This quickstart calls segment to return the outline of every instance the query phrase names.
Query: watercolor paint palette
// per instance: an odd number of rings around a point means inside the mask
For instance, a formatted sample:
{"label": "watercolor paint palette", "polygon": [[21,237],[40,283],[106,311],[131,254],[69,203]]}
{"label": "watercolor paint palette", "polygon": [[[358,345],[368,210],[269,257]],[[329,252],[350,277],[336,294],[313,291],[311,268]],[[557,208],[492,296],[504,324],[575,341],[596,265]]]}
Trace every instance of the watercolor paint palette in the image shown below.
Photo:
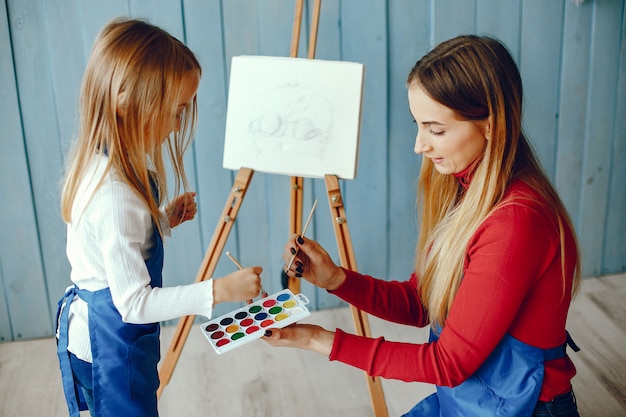
{"label": "watercolor paint palette", "polygon": [[218,354],[227,352],[263,336],[266,328],[281,328],[307,317],[311,314],[306,306],[309,302],[308,298],[302,294],[295,295],[287,288],[250,304],[202,324],[200,329]]}

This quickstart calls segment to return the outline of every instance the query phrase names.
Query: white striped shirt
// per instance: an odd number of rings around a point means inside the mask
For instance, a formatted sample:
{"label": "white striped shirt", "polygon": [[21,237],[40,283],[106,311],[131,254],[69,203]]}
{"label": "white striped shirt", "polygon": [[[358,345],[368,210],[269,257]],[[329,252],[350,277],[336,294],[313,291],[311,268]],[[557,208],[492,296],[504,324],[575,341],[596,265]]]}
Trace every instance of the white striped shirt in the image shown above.
{"label": "white striped shirt", "polygon": [[[71,265],[71,281],[83,290],[96,291],[109,286],[113,301],[124,322],[139,324],[160,322],[188,315],[211,317],[213,305],[213,280],[173,287],[155,288],[150,287],[150,277],[145,261],[151,254],[155,244],[152,220],[148,207],[130,187],[122,181],[118,173],[112,170],[107,174],[99,188],[94,192],[107,163],[107,156],[97,155],[93,159],[83,178],[72,208],[72,223],[67,225],[67,256]],[[87,304],[77,296],[70,308],[68,339],[68,350],[81,359],[91,363],[92,359],[88,327]],[[171,231],[165,211],[162,210],[161,226],[165,236],[170,236]]]}

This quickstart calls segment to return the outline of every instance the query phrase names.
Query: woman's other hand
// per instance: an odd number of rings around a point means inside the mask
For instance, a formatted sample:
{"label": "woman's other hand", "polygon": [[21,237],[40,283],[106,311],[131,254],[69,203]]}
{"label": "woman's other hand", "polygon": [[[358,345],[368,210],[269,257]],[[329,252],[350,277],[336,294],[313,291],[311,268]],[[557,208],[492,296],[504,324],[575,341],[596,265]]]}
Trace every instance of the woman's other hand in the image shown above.
{"label": "woman's other hand", "polygon": [[329,356],[331,352],[334,339],[335,333],[327,330],[319,326],[310,324],[294,324],[281,329],[270,329],[266,330],[263,340],[275,347],[292,347],[310,350],[324,355]]}

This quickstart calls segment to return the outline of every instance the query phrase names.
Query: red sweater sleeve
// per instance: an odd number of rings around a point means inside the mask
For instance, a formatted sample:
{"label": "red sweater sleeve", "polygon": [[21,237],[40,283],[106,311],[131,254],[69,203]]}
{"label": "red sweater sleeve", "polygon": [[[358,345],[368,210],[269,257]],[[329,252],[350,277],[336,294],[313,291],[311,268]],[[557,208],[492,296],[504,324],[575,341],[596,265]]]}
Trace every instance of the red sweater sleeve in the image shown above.
{"label": "red sweater sleeve", "polygon": [[404,282],[379,280],[367,275],[362,275],[356,272],[345,269],[346,279],[342,285],[331,293],[341,298],[359,309],[382,319],[396,323],[422,327],[428,324],[428,316],[424,310],[417,292],[417,280],[415,274],[412,274],[409,280]]}
{"label": "red sweater sleeve", "polygon": [[[565,341],[565,322],[570,301],[571,281],[563,292],[558,231],[547,213],[543,212],[541,206],[529,200],[521,201],[501,207],[486,219],[470,240],[466,254],[464,277],[438,342],[423,344],[402,343],[356,336],[338,330],[330,357],[364,370],[370,375],[407,381],[419,381],[444,386],[455,386],[463,382],[479,368],[507,332],[529,345],[549,349]],[[415,293],[414,277],[406,283],[372,284],[373,278],[349,273],[345,282],[334,293],[356,306],[383,318],[400,323],[417,325],[425,323],[424,312]],[[546,368],[546,378],[554,387],[549,389],[567,391],[573,372],[570,362],[556,379]],[[568,272],[573,271],[574,257],[568,260]],[[572,237],[568,235],[568,249],[574,249]],[[366,290],[361,293],[361,286],[364,282]],[[374,288],[381,294],[373,294]],[[396,289],[401,284],[403,291]]]}

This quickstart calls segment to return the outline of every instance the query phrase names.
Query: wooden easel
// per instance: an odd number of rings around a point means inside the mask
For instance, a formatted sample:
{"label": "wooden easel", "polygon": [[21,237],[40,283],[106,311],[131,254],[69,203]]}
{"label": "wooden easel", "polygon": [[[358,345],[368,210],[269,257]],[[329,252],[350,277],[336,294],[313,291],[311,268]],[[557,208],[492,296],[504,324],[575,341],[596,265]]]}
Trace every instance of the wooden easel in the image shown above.
{"label": "wooden easel", "polygon": [[[209,246],[194,282],[204,281],[212,276],[238,213],[254,172],[247,167],[239,170]],[[328,197],[341,264],[345,268],[356,271],[356,263],[347,223],[346,215],[337,175],[325,175],[325,181]],[[195,316],[185,316],[179,320],[173,339],[164,358],[159,372],[160,384],[156,398],[160,398],[164,388],[169,382],[185,342],[193,325]],[[290,177],[290,223],[289,230],[291,234],[300,234],[302,229],[302,208],[304,182],[302,177]],[[388,417],[388,412],[380,377],[365,376],[375,417]],[[290,57],[297,57],[304,0],[296,0],[296,5],[290,53]],[[357,335],[370,337],[371,333],[367,315],[353,306],[350,307]],[[313,15],[309,42],[308,59],[314,59],[321,0],[316,0]],[[288,286],[293,293],[300,293],[300,279],[289,277]]]}
{"label": "wooden easel", "polygon": [[[212,277],[231,229],[239,211],[242,202],[253,174],[251,169],[244,168],[239,171],[236,178],[207,251],[198,271],[195,282],[200,282]],[[160,398],[164,388],[168,384],[193,324],[195,316],[185,316],[179,320],[176,330],[167,352],[162,362],[159,372],[160,385],[157,391],[157,398]]]}
{"label": "wooden easel", "polygon": [[[350,270],[357,271],[356,263],[349,231],[345,210],[337,176],[333,175],[325,175],[325,181],[331,213],[341,264],[345,268]],[[387,417],[388,413],[381,380],[379,377],[373,377],[366,375],[366,380],[375,417]],[[369,322],[367,314],[351,305],[350,307],[356,332],[359,336],[371,337]]]}

